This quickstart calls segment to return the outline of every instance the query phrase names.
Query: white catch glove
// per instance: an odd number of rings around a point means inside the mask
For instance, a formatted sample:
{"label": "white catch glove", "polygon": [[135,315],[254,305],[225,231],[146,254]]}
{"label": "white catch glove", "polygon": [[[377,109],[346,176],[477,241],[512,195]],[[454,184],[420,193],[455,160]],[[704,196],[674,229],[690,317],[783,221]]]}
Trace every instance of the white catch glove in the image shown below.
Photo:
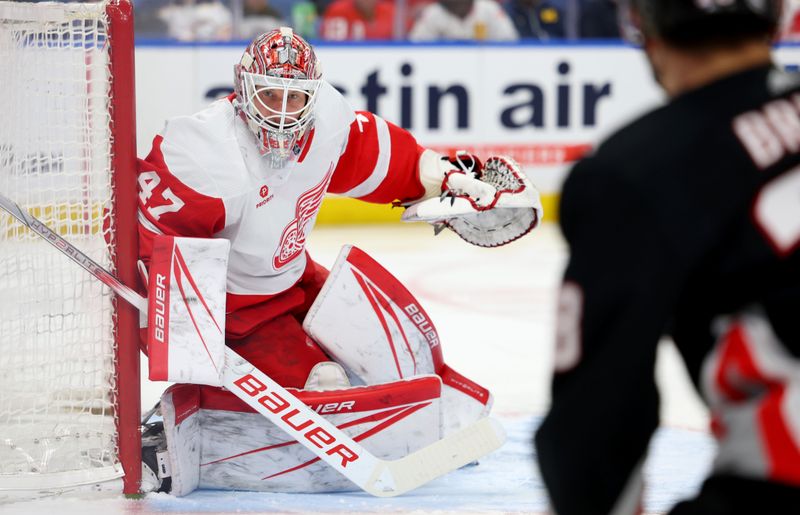
{"label": "white catch glove", "polygon": [[425,221],[434,224],[436,235],[445,227],[455,231],[464,241],[483,247],[495,247],[509,243],[529,232],[538,225],[543,213],[538,191],[521,171],[518,164],[510,158],[503,156],[491,156],[483,166],[476,157],[465,153],[460,153],[451,159],[426,149],[420,157],[420,180],[427,191],[422,199],[408,205],[402,217],[403,221]]}
{"label": "white catch glove", "polygon": [[419,178],[425,189],[425,193],[419,201],[450,194],[468,197],[475,203],[476,207],[486,207],[491,203],[496,193],[495,187],[479,180],[483,167],[476,156],[463,152],[459,152],[453,157],[448,157],[430,150],[425,150],[419,158]]}

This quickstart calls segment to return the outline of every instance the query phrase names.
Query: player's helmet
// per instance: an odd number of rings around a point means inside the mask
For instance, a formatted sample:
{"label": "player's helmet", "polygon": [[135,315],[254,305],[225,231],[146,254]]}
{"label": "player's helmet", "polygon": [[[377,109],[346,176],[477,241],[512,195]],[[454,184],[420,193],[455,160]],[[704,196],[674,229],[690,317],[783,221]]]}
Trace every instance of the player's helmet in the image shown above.
{"label": "player's helmet", "polygon": [[640,45],[646,36],[656,36],[676,46],[691,46],[717,42],[729,42],[751,37],[768,37],[773,35],[779,25],[783,0],[623,0],[620,6],[623,34],[629,41]]}
{"label": "player's helmet", "polygon": [[235,67],[235,108],[258,140],[261,153],[270,156],[273,168],[282,168],[300,153],[314,119],[314,107],[321,82],[321,68],[313,50],[310,45],[290,28],[282,27],[255,38],[246,49],[239,63]]}

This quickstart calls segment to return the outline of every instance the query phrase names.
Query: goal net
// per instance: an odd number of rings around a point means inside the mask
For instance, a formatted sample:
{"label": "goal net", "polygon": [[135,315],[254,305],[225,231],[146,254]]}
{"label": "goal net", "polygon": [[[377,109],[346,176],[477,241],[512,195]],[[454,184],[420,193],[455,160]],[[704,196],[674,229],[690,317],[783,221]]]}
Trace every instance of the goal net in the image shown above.
{"label": "goal net", "polygon": [[[0,1],[0,191],[128,284],[133,284],[136,237],[135,213],[132,16],[128,0],[91,3],[32,3]],[[0,211],[0,490],[49,489],[96,483],[126,476],[125,492],[138,491],[138,356],[134,313],[108,289],[43,240]]]}

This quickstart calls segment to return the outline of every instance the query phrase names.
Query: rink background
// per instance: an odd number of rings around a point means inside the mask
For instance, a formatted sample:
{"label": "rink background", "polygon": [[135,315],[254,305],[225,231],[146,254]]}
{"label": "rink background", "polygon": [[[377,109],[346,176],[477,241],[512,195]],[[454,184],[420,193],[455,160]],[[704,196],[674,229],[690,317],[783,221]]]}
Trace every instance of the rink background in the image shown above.
{"label": "rink background", "polygon": [[[162,494],[151,494],[136,502],[105,493],[61,495],[33,501],[0,504],[1,514],[83,513],[88,515],[118,513],[247,513],[262,512],[317,513],[391,512],[398,513],[546,513],[546,496],[535,463],[530,438],[549,402],[548,390],[552,353],[555,296],[566,257],[566,249],[556,225],[546,224],[521,240],[497,249],[482,249],[469,245],[447,231],[434,238],[432,228],[422,224],[319,227],[312,233],[308,247],[312,257],[325,266],[331,267],[342,244],[353,244],[365,251],[401,280],[428,311],[440,335],[446,363],[491,390],[495,399],[493,412],[510,435],[506,445],[474,467],[466,467],[397,499],[379,499],[360,492],[337,494],[274,494],[243,492],[199,491],[181,499]],[[663,513],[677,500],[695,492],[709,464],[714,447],[707,430],[707,413],[700,404],[670,343],[661,343],[657,374],[662,390],[662,427],[657,434],[645,469],[648,481],[644,504],[648,513]],[[143,410],[152,407],[166,384],[148,382],[143,371]]]}

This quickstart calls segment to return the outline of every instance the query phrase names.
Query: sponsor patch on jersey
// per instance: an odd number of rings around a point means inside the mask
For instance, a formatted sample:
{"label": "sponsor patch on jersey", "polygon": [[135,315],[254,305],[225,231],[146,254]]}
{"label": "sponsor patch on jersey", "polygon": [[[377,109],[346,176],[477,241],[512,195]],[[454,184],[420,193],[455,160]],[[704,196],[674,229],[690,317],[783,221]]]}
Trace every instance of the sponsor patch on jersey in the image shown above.
{"label": "sponsor patch on jersey", "polygon": [[262,185],[259,191],[259,195],[263,200],[259,201],[256,205],[257,209],[265,205],[272,199],[274,195],[270,193],[270,191],[267,185]]}

